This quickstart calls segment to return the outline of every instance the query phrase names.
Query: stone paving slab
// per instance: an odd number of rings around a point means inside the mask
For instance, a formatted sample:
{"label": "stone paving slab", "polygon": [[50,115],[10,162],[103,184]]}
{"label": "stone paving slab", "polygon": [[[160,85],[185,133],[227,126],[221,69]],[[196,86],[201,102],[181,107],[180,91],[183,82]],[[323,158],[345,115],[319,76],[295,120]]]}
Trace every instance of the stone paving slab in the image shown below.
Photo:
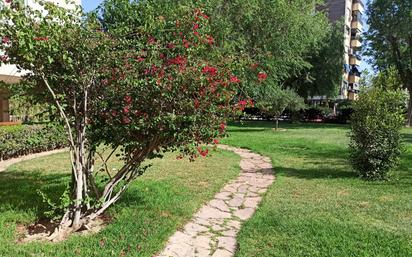
{"label": "stone paving slab", "polygon": [[236,251],[237,247],[236,235],[240,230],[242,223],[252,217],[262,199],[262,195],[266,192],[268,187],[274,182],[275,178],[270,159],[245,149],[236,148],[219,144],[220,149],[232,151],[241,156],[241,163],[240,161],[241,172],[238,178],[233,180],[223,187],[221,191],[215,195],[214,199],[202,206],[189,223],[185,225],[182,231],[177,231],[174,235],[170,237],[165,248],[157,257],[232,257]]}

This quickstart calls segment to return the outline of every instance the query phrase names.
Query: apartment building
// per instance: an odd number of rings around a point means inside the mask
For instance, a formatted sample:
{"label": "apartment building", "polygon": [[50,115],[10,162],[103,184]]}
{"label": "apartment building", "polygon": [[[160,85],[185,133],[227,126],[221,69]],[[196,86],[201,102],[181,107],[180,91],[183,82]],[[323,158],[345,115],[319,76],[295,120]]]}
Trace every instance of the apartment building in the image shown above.
{"label": "apartment building", "polygon": [[362,18],[365,9],[362,0],[327,0],[325,5],[318,7],[319,10],[324,10],[328,13],[329,19],[332,23],[339,21],[344,20],[344,27],[341,32],[344,33],[344,63],[342,69],[342,80],[338,96],[334,100],[326,96],[312,96],[307,99],[312,105],[325,104],[329,103],[330,106],[337,101],[342,100],[355,100],[358,98],[360,78],[361,74],[360,70],[361,60],[360,52],[361,44],[360,37],[363,30],[363,23]]}
{"label": "apartment building", "polygon": [[[18,83],[22,75],[24,75],[24,71],[19,71],[15,65],[0,65],[0,81],[7,83]],[[9,108],[9,96],[8,92],[4,89],[0,88],[0,122],[5,122],[10,121]],[[36,0],[14,0],[12,1],[0,0],[0,8],[6,8],[12,2],[20,2],[25,5],[34,8],[41,9],[40,5],[38,4]],[[58,5],[67,8],[74,8],[75,5],[80,5],[82,0],[75,0],[68,4],[65,0],[49,0],[47,1],[55,3]]]}
{"label": "apartment building", "polygon": [[361,45],[360,37],[363,29],[363,24],[362,17],[365,9],[362,0],[328,0],[328,4],[327,4],[330,22],[335,22],[344,18],[345,23],[344,28],[344,45],[345,51],[344,56],[345,64],[344,62],[342,83],[338,99],[343,99],[356,100],[359,92],[359,85],[361,73],[360,71],[361,57],[359,52]]}

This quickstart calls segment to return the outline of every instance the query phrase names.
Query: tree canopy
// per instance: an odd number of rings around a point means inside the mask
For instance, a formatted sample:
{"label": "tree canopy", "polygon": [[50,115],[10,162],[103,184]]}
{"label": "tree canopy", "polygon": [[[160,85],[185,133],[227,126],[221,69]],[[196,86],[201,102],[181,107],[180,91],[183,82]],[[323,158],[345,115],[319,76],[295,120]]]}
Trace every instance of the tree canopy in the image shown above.
{"label": "tree canopy", "polygon": [[398,74],[404,88],[408,90],[410,95],[408,117],[408,124],[412,126],[412,35],[412,2],[409,0],[374,0],[369,3],[367,12],[369,29],[366,34],[367,44],[365,51],[367,55],[374,57],[370,60],[376,69],[382,71],[387,69],[392,66],[396,68]]}

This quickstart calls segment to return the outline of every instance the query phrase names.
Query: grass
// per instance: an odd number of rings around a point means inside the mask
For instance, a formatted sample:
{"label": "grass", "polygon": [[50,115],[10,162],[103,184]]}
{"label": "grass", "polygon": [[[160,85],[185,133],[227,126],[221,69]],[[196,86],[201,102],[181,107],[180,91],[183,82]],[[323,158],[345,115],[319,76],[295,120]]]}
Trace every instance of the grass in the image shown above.
{"label": "grass", "polygon": [[[109,214],[115,219],[103,231],[96,235],[88,236],[73,236],[64,242],[56,244],[35,242],[27,244],[16,245],[17,234],[16,229],[17,224],[29,224],[40,218],[47,205],[43,203],[36,190],[40,190],[54,199],[58,198],[64,190],[69,177],[69,163],[67,154],[59,154],[21,163],[13,166],[0,174],[0,256],[152,256],[161,250],[169,237],[186,223],[197,209],[217,192],[231,179],[238,175],[240,158],[236,155],[228,152],[214,153],[212,157],[191,162],[184,160],[176,160],[176,154],[169,154],[163,159],[154,160],[154,165],[130,187],[120,202],[110,209]],[[113,162],[113,167],[119,164]]]}
{"label": "grass", "polygon": [[275,124],[264,122],[251,122],[242,124],[235,124],[229,127],[230,137],[222,142],[228,144],[253,150],[271,158],[276,170],[277,180],[268,191],[256,214],[243,226],[239,235],[239,249],[236,256],[258,257],[274,256],[411,256],[412,250],[412,129],[403,131],[407,147],[398,170],[394,172],[392,181],[383,182],[366,182],[359,179],[348,163],[347,136],[348,126],[312,124],[296,125],[282,124],[286,132],[275,132],[271,129]]}

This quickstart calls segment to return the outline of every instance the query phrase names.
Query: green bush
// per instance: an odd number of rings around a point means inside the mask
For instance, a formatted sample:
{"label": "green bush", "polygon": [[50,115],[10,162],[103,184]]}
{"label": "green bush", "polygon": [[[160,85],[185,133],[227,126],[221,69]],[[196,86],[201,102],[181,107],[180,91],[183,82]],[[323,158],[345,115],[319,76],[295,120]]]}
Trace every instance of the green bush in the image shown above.
{"label": "green bush", "polygon": [[399,162],[402,149],[401,135],[400,131],[405,122],[403,114],[405,107],[405,99],[404,94],[400,91],[386,91],[377,87],[367,92],[361,94],[359,100],[353,104],[354,112],[351,118],[350,147],[350,156],[352,165],[362,178],[370,180],[380,180],[387,179],[390,170],[397,166]]}
{"label": "green bush", "polygon": [[51,124],[45,125],[26,125],[8,126],[0,127],[0,160],[4,160],[21,156],[30,154],[62,148],[66,146],[67,139],[64,128],[62,126]]}

